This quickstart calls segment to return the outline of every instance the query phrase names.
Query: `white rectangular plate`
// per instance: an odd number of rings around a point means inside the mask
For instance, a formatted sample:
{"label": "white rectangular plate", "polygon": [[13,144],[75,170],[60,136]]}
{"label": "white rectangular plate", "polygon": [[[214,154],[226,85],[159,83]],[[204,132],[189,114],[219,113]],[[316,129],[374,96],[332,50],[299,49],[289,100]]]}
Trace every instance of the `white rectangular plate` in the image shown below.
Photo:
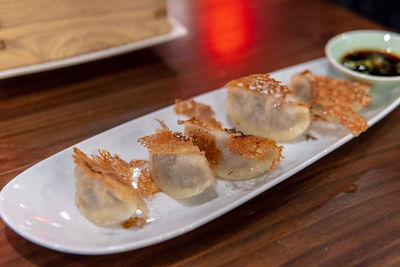
{"label": "white rectangular plate", "polygon": [[[20,235],[40,245],[59,251],[80,254],[110,254],[140,248],[164,241],[192,230],[222,215],[286,179],[353,138],[347,129],[339,125],[325,122],[312,123],[308,132],[318,139],[307,141],[303,137],[284,145],[284,159],[276,169],[257,178],[245,181],[229,181],[219,180],[216,190],[218,194],[216,198],[200,203],[181,203],[162,193],[154,195],[149,204],[151,222],[141,229],[113,229],[97,227],[82,216],[77,209],[74,202],[74,183],[72,153],[72,147],[57,153],[20,174],[4,187],[0,195],[0,213],[4,221]],[[160,110],[123,124],[84,141],[75,146],[87,153],[96,153],[98,149],[104,149],[120,155],[125,160],[148,159],[147,151],[135,141],[139,138],[153,133],[158,124],[153,118],[163,119],[173,130],[182,130],[181,126],[177,126],[177,119],[172,106]],[[378,93],[373,93],[371,105],[362,111],[362,115],[367,119],[370,127],[398,106],[400,102],[400,87]],[[273,76],[287,84],[291,75],[309,69],[317,74],[331,76],[333,75],[326,59],[322,58],[274,72]],[[229,122],[224,106],[226,90],[222,88],[196,97],[198,101],[209,104],[215,109],[218,118],[227,129],[232,126]]]}
{"label": "white rectangular plate", "polygon": [[170,32],[149,38],[122,45],[112,47],[88,53],[78,55],[57,60],[50,61],[38,64],[25,66],[6,70],[0,71],[0,79],[4,79],[44,71],[80,64],[105,58],[118,55],[151,46],[163,43],[183,36],[187,34],[187,29],[178,21],[172,17],[169,18],[171,26]]}

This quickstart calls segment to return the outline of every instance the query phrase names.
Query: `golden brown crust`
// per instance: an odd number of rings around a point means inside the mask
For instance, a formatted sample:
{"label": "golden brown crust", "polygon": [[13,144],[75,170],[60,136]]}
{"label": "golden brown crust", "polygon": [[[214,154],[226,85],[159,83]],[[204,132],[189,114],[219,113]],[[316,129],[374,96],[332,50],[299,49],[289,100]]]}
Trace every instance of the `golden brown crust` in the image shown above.
{"label": "golden brown crust", "polygon": [[322,112],[316,116],[329,117],[333,117],[340,123],[345,126],[351,131],[353,135],[357,136],[368,128],[367,121],[360,115],[354,111],[354,102],[364,106],[370,105],[369,85],[365,83],[352,82],[348,80],[336,78],[331,78],[323,76],[318,76],[307,70],[300,74],[307,78],[311,85],[312,101],[312,105],[321,107]]}
{"label": "golden brown crust", "polygon": [[178,121],[179,124],[184,124],[188,123],[199,127],[192,128],[188,135],[192,143],[198,147],[202,151],[205,153],[205,156],[210,164],[217,165],[222,152],[216,147],[216,140],[215,136],[209,133],[209,129],[207,124],[202,121],[194,117],[189,120],[183,121]]}
{"label": "golden brown crust", "polygon": [[149,163],[147,160],[134,160],[129,163],[133,173],[133,179],[137,181],[137,186],[138,190],[142,195],[146,197],[154,194],[161,191],[156,185],[153,181],[152,177],[150,176]]}
{"label": "golden brown crust", "polygon": [[184,120],[178,120],[178,124],[184,125],[186,123],[190,123],[190,124],[202,127],[206,129],[211,129],[211,126],[205,122],[195,117],[190,118],[192,119]]}
{"label": "golden brown crust", "polygon": [[355,102],[367,107],[370,103],[370,97],[369,92],[370,84],[363,82],[353,82],[345,79],[335,78],[331,78],[324,76],[318,76],[314,74],[311,71],[307,70],[300,74],[303,75],[311,82],[313,87],[317,87],[318,89],[317,96],[323,99],[325,99],[331,96],[339,97],[347,103],[353,104]]}
{"label": "golden brown crust", "polygon": [[287,94],[291,93],[290,89],[285,85],[271,77],[271,74],[254,74],[248,76],[237,79],[229,82],[225,87],[230,87],[243,89],[248,90],[262,94],[275,97],[276,98],[285,99]]}
{"label": "golden brown crust", "polygon": [[273,169],[278,162],[283,158],[282,154],[283,146],[279,146],[273,141],[268,139],[249,135],[244,135],[242,132],[238,135],[232,134],[230,139],[226,145],[230,150],[230,151],[243,157],[247,159],[255,159],[261,161],[263,161],[267,152],[271,151],[275,151],[276,156],[272,159],[272,163],[269,169]]}
{"label": "golden brown crust", "polygon": [[190,153],[200,153],[199,149],[190,142],[190,140],[180,133],[171,131],[163,122],[158,120],[161,125],[162,129],[156,129],[156,133],[152,135],[143,137],[138,139],[138,142],[145,147],[149,149],[149,154],[165,153],[169,154]]}
{"label": "golden brown crust", "polygon": [[187,100],[183,100],[177,99],[175,101],[175,105],[174,110],[177,114],[184,115],[190,117],[194,117],[207,123],[212,126],[216,128],[222,128],[222,127],[221,123],[216,120],[215,117],[215,113],[209,105],[197,102],[191,98]]}
{"label": "golden brown crust", "polygon": [[108,187],[112,188],[120,195],[125,198],[138,203],[139,207],[141,205],[144,210],[147,208],[142,206],[145,205],[140,196],[138,191],[132,186],[132,173],[130,164],[119,158],[118,155],[111,156],[111,154],[105,150],[99,151],[100,156],[94,155],[90,158],[78,148],[73,148],[73,156],[75,164],[80,167],[92,178],[103,182]]}
{"label": "golden brown crust", "polygon": [[[120,159],[118,155],[111,156],[111,154],[105,150],[99,151],[99,155],[92,155],[92,160],[77,148],[73,148],[74,152],[73,156],[76,164],[88,171],[97,178],[108,184],[115,185],[114,181],[127,188],[128,192],[139,193],[144,196],[149,196],[158,192],[160,192],[160,190],[154,183],[149,173],[148,161],[144,160],[134,160],[128,163],[121,159]],[[137,191],[132,185],[135,181],[137,184]],[[104,177],[109,175],[110,179],[109,179]]]}
{"label": "golden brown crust", "polygon": [[[282,154],[283,146],[279,146],[273,141],[266,138],[258,137],[244,134],[236,129],[220,129],[229,134],[230,138],[226,145],[226,146],[230,151],[247,159],[255,159],[261,161],[265,159],[265,156],[268,151],[275,151],[277,156],[273,160],[272,164],[270,168],[271,169],[283,158]],[[195,118],[191,118],[190,120],[182,121],[178,121],[179,124],[191,124],[197,127],[191,129],[189,136],[192,142],[199,147],[201,151],[204,151],[207,159],[212,165],[217,165],[222,152],[216,147],[216,137],[209,132],[210,128],[207,124]]]}
{"label": "golden brown crust", "polygon": [[146,223],[146,218],[140,217],[133,217],[135,218],[130,218],[127,220],[121,223],[121,226],[125,228],[137,227],[138,228],[143,228]]}

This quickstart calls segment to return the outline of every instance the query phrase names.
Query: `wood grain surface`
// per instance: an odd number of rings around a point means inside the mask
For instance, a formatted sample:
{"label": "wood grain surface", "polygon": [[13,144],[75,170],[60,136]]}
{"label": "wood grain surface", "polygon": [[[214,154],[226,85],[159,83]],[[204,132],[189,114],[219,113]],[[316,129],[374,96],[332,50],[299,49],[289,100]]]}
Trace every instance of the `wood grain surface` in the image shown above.
{"label": "wood grain surface", "polygon": [[51,0],[0,0],[0,38],[2,46],[0,50],[0,70],[36,64],[95,51],[144,39],[168,32],[171,28],[166,17],[166,0],[127,1],[123,0],[115,0],[110,5],[110,1],[100,0],[63,0],[59,1]]}
{"label": "wood grain surface", "polygon": [[[25,169],[53,154],[78,142],[112,127],[173,103],[175,98],[188,98],[220,87],[231,79],[252,73],[264,73],[323,56],[324,45],[330,37],[345,31],[357,29],[383,29],[378,25],[325,0],[273,0],[269,1],[225,0],[202,0],[196,1],[176,0],[170,2],[172,14],[188,27],[189,33],[186,37],[155,47],[92,63],[0,81],[0,188]],[[180,237],[142,249],[114,255],[96,256],[84,256],[65,254],[44,248],[22,238],[0,220],[0,266],[68,265],[181,266],[355,266],[398,266],[400,262],[400,112],[398,108],[366,132],[282,183],[217,219]]]}

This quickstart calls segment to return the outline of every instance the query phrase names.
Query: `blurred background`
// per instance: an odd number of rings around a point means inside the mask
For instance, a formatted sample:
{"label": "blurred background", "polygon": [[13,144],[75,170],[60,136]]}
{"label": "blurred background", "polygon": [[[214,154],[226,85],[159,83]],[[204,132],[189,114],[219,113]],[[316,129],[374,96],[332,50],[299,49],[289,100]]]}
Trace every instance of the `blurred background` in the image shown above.
{"label": "blurred background", "polygon": [[361,15],[369,18],[381,24],[398,32],[400,31],[400,0],[332,0],[340,5],[345,7]]}

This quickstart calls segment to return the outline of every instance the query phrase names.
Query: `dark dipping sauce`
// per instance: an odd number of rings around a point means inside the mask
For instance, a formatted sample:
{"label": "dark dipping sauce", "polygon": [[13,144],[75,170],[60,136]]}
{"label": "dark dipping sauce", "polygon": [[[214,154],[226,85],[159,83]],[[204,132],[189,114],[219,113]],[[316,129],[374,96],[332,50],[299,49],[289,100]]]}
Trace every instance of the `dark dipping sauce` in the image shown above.
{"label": "dark dipping sauce", "polygon": [[342,60],[342,64],[349,69],[362,73],[367,74],[379,76],[400,76],[400,57],[394,54],[388,53],[372,50],[359,50],[350,53],[344,56]]}

